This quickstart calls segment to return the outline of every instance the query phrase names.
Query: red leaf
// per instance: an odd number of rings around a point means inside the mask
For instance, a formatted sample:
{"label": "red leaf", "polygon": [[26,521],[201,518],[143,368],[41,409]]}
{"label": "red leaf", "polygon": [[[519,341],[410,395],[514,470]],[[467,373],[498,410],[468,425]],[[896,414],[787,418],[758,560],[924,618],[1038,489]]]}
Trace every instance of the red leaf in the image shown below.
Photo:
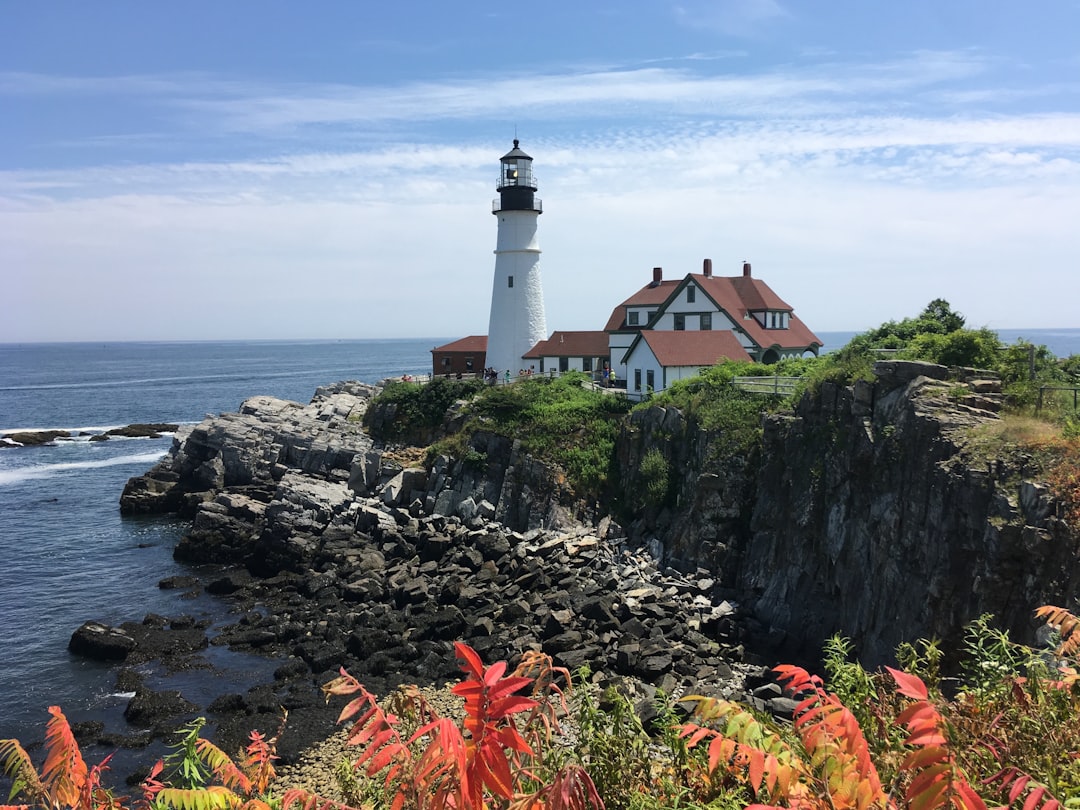
{"label": "red leaf", "polygon": [[1015,780],[1009,793],[1008,804],[1012,804],[1019,796],[1021,794],[1031,778],[1028,774],[1024,774]]}
{"label": "red leaf", "polygon": [[918,700],[927,700],[929,696],[927,688],[921,678],[890,667],[885,667],[895,681],[899,692],[908,697]]}
{"label": "red leaf", "polygon": [[512,727],[507,727],[499,730],[496,735],[502,745],[506,748],[523,753],[533,755],[534,753],[532,749],[517,730]]}
{"label": "red leaf", "polygon": [[508,799],[513,796],[512,781],[509,764],[503,752],[496,745],[483,745],[480,750],[480,757],[481,779],[496,795]]}
{"label": "red leaf", "polygon": [[970,785],[965,781],[961,780],[953,786],[964,797],[966,810],[987,810],[985,802],[978,795]]}
{"label": "red leaf", "polygon": [[765,756],[762,751],[752,748],[749,752],[749,765],[748,767],[750,782],[754,789],[755,795],[759,793],[764,774]]}
{"label": "red leaf", "polygon": [[519,676],[509,676],[488,687],[486,693],[489,700],[493,701],[510,695],[533,683],[531,678]]}
{"label": "red leaf", "polygon": [[482,678],[484,682],[488,687],[492,687],[496,685],[506,672],[507,664],[505,661],[498,661],[490,666],[484,673]]}
{"label": "red leaf", "polygon": [[1034,810],[1039,804],[1046,791],[1045,787],[1039,786],[1033,789],[1026,799],[1023,806],[1023,810]]}
{"label": "red leaf", "polygon": [[484,670],[482,661],[477,653],[468,645],[462,642],[455,642],[454,647],[457,658],[462,661],[461,669],[478,680],[483,678]]}
{"label": "red leaf", "polygon": [[491,719],[496,720],[504,718],[509,715],[533,709],[540,705],[534,700],[521,696],[510,696],[492,702],[489,706],[488,711],[488,715]]}

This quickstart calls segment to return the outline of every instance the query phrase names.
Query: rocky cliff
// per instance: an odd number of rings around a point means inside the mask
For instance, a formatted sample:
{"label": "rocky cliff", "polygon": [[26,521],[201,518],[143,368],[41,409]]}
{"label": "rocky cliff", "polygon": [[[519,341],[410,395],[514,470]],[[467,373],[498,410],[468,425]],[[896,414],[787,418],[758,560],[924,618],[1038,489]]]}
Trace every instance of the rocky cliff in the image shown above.
{"label": "rocky cliff", "polygon": [[[686,570],[705,565],[727,584],[758,620],[779,655],[813,657],[827,636],[837,632],[852,638],[864,662],[888,662],[898,642],[938,636],[955,650],[965,624],[987,612],[1019,639],[1033,640],[1032,609],[1046,603],[1071,604],[1080,590],[1080,547],[1077,536],[1058,516],[1060,507],[1038,481],[1039,469],[1020,451],[987,460],[966,451],[972,431],[999,421],[1000,383],[988,373],[899,361],[877,363],[875,380],[845,387],[827,383],[801,400],[794,411],[767,416],[758,457],[709,457],[707,449],[715,439],[663,408],[636,415],[620,446],[626,458],[640,457],[649,446],[661,448],[680,472],[681,505],[630,529],[654,546],[664,561]],[[661,440],[654,438],[660,424],[668,425]],[[623,486],[629,490],[641,484],[629,479]]]}
{"label": "rocky cliff", "polygon": [[[648,546],[661,565],[710,582],[710,598],[736,600],[756,619],[755,643],[771,643],[777,656],[816,655],[824,638],[838,632],[851,637],[865,662],[885,662],[899,641],[936,636],[954,646],[964,625],[986,611],[1021,638],[1030,638],[1032,608],[1050,602],[1068,604],[1080,590],[1077,536],[1058,516],[1059,509],[1023,453],[987,460],[966,452],[970,431],[999,420],[1000,383],[984,373],[918,363],[879,362],[875,380],[846,387],[826,383],[790,411],[765,417],[760,444],[748,453],[722,452],[723,437],[702,429],[674,407],[657,407],[633,412],[616,447],[620,475],[614,497],[631,517],[626,523],[631,545]],[[483,432],[473,436],[463,458],[437,456],[425,467],[422,453],[378,446],[358,425],[373,389],[345,382],[320,390],[308,407],[261,397],[246,401],[238,414],[218,416],[177,437],[172,454],[148,474],[130,482],[121,501],[124,511],[178,510],[193,516],[193,526],[176,553],[191,560],[242,563],[261,577],[316,564],[328,543],[440,516],[475,531],[494,526],[516,533],[580,529],[582,521],[601,542],[622,544],[623,531],[596,506],[577,503],[558,471],[522,453],[515,440]],[[665,486],[644,498],[643,459],[658,452],[665,460]]]}

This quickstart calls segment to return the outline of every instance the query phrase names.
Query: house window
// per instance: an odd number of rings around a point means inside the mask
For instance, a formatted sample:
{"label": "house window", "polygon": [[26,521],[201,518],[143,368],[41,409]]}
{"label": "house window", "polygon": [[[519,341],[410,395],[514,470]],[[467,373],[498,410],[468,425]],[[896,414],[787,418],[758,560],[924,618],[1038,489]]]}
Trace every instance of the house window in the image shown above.
{"label": "house window", "polygon": [[712,329],[712,322],[711,313],[704,313],[700,315],[700,330],[704,331],[708,331]]}
{"label": "house window", "polygon": [[696,297],[696,288],[692,285],[687,287],[686,292],[686,297],[687,303],[695,303]]}
{"label": "house window", "polygon": [[568,357],[559,357],[559,371],[564,372],[568,371]]}
{"label": "house window", "polygon": [[635,326],[639,324],[639,315],[638,311],[630,311],[628,314],[628,325]]}
{"label": "house window", "polygon": [[654,390],[654,385],[655,381],[653,368],[646,371],[646,382],[647,390],[651,392]]}
{"label": "house window", "polygon": [[641,369],[634,369],[634,391],[641,391]]}
{"label": "house window", "polygon": [[467,371],[473,371],[473,362],[474,364],[473,358],[470,357],[465,359],[465,367]]}
{"label": "house window", "polygon": [[674,314],[674,330],[679,331],[685,331],[685,314]]}
{"label": "house window", "polygon": [[656,314],[656,311],[651,311],[647,312],[646,317],[647,322],[651,322],[654,318]]}
{"label": "house window", "polygon": [[508,277],[508,286],[509,288],[513,288],[514,284],[514,278],[512,275]]}
{"label": "house window", "polygon": [[582,361],[582,370],[586,372],[592,372],[592,357],[584,357]]}
{"label": "house window", "polygon": [[448,369],[450,367],[451,363],[451,358],[449,357],[443,357],[442,359],[442,363],[443,367]]}
{"label": "house window", "polygon": [[544,363],[544,359],[542,356],[540,359],[540,373],[543,374],[545,370]]}

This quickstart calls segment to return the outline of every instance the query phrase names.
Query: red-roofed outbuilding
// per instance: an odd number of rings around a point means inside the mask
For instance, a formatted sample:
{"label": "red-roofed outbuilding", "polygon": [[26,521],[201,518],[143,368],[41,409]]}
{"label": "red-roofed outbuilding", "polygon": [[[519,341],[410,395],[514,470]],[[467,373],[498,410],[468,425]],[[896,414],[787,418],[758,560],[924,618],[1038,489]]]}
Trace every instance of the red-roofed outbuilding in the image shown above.
{"label": "red-roofed outbuilding", "polygon": [[433,376],[456,375],[470,375],[481,372],[486,366],[487,335],[465,337],[432,349]]}

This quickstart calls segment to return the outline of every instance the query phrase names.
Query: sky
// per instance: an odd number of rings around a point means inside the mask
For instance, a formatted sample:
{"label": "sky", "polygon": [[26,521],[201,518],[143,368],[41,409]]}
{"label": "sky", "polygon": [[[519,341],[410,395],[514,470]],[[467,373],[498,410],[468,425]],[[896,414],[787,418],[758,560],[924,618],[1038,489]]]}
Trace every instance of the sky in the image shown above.
{"label": "sky", "polygon": [[194,0],[178,3],[0,0],[0,341],[448,337],[487,332],[497,220],[490,214],[500,158],[517,138],[532,157],[544,210],[538,226],[548,330],[601,329],[613,307],[649,281],[658,265],[666,278],[682,278],[711,257],[716,275],[739,275],[744,261],[815,331],[859,330],[918,313],[931,299],[944,298],[975,327],[1080,329],[1080,0],[1017,3],[1012,0],[597,0],[541,3]]}

